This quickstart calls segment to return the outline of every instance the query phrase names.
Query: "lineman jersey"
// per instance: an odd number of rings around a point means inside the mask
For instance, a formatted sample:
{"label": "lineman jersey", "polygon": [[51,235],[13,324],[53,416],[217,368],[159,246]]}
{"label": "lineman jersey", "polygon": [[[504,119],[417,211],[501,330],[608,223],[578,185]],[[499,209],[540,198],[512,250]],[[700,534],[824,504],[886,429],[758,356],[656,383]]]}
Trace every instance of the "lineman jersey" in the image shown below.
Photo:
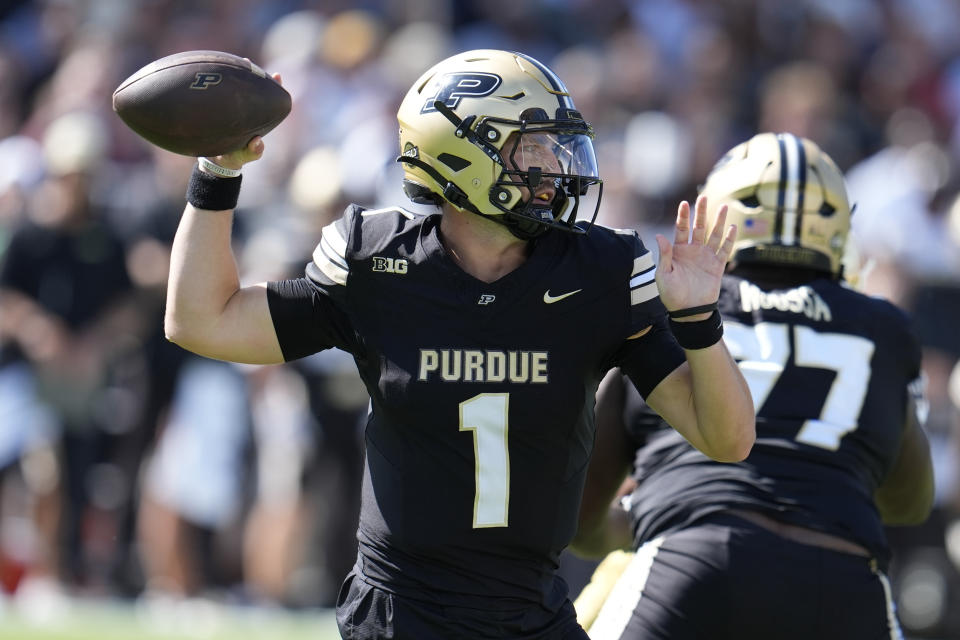
{"label": "lineman jersey", "polygon": [[[888,302],[866,296],[825,278],[792,288],[765,291],[751,282],[728,274],[724,277],[719,306],[724,319],[724,339],[750,386],[757,414],[757,438],[751,453],[741,464],[719,464],[708,459],[666,429],[638,453],[635,476],[641,482],[630,499],[637,545],[690,523],[710,513],[733,507],[762,511],[782,521],[835,534],[863,545],[885,564],[889,558],[882,522],[872,496],[896,459],[908,404],[909,386],[920,377],[920,345],[909,329],[905,314]],[[635,413],[634,424],[650,420]]]}
{"label": "lineman jersey", "polygon": [[[439,239],[440,215],[421,216],[399,209],[369,211],[352,204],[341,219],[326,227],[303,279],[269,284],[270,310],[286,360],[333,346],[352,353],[372,400],[366,431],[366,461],[360,524],[358,565],[367,581],[399,595],[446,605],[481,608],[538,605],[537,610],[553,614],[566,598],[566,585],[555,574],[559,553],[574,535],[585,473],[594,438],[594,396],[599,381],[611,366],[627,367],[645,394],[685,359],[666,326],[655,282],[653,260],[636,234],[595,226],[588,236],[550,232],[536,240],[524,265],[493,283],[484,283],[463,272],[447,255]],[[627,337],[652,324],[656,328],[641,339],[626,341]],[[495,605],[477,598],[494,594],[503,597]]]}

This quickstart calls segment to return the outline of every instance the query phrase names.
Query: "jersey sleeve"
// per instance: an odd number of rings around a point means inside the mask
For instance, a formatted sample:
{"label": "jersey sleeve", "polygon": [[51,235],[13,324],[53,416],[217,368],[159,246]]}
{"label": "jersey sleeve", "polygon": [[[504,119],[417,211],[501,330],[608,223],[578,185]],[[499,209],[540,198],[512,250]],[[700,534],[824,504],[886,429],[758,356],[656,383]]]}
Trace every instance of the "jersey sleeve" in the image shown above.
{"label": "jersey sleeve", "polygon": [[348,241],[352,238],[354,226],[360,223],[359,211],[351,206],[342,217],[324,227],[321,234],[321,238],[312,255],[312,261],[307,265],[306,276],[321,290],[335,300],[344,300],[346,293],[350,268],[348,260]]}
{"label": "jersey sleeve", "polygon": [[685,354],[676,342],[667,323],[666,310],[660,299],[656,279],[656,266],[652,254],[644,245],[638,234],[632,231],[616,231],[616,237],[627,243],[630,261],[626,268],[621,267],[618,277],[623,278],[623,291],[627,292],[629,309],[630,336],[649,327],[649,331],[639,338],[625,340],[614,355],[614,366],[618,366],[632,381],[644,398],[668,375],[685,361]]}
{"label": "jersey sleeve", "polygon": [[674,338],[666,322],[665,316],[661,315],[653,320],[652,328],[644,335],[638,338],[626,340],[616,354],[616,363],[634,384],[642,397],[646,398],[659,383],[685,361],[685,354]]}
{"label": "jersey sleeve", "polygon": [[336,347],[352,353],[355,342],[349,311],[347,291],[349,276],[348,242],[356,225],[360,223],[359,210],[351,205],[341,218],[324,227],[321,237],[302,278],[271,282],[267,286],[269,307],[280,346],[286,361],[294,360],[331,347]]}
{"label": "jersey sleeve", "polygon": [[921,424],[925,424],[929,410],[929,404],[926,393],[926,380],[922,373],[922,350],[913,319],[900,308],[883,300],[884,310],[891,320],[891,324],[898,329],[892,333],[894,337],[889,341],[897,350],[899,364],[903,367],[905,378],[909,381],[906,392],[910,401],[908,405],[915,413],[916,420]]}

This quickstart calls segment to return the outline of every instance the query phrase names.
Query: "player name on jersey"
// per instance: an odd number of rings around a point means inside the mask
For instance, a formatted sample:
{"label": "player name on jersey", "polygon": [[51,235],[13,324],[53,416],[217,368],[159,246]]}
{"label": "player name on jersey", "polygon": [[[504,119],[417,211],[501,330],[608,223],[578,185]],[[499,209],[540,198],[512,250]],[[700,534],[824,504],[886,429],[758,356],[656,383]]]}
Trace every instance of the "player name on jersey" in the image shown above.
{"label": "player name on jersey", "polygon": [[832,317],[829,305],[811,288],[807,286],[802,286],[783,292],[765,292],[757,286],[743,280],[740,284],[740,295],[742,311],[749,313],[757,309],[775,309],[783,312],[802,313],[807,317],[816,321],[831,321]]}
{"label": "player name on jersey", "polygon": [[548,351],[510,351],[455,349],[420,349],[418,381],[425,381],[438,378],[446,382],[480,382],[495,383],[506,382],[518,384],[530,383],[539,384],[548,382]]}

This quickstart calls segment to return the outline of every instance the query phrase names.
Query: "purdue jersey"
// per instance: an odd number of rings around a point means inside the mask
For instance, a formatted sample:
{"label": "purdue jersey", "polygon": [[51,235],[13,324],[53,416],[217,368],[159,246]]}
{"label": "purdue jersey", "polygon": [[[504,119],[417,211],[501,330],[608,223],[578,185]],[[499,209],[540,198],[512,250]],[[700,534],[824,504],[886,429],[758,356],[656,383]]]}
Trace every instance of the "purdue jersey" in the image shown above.
{"label": "purdue jersey", "polygon": [[[755,445],[745,462],[723,465],[707,459],[670,430],[660,432],[638,453],[635,475],[640,484],[629,500],[634,517],[636,542],[640,544],[716,511],[732,508],[758,510],[786,522],[831,533],[861,544],[885,564],[889,556],[880,516],[872,498],[897,456],[912,384],[919,377],[920,349],[903,313],[886,301],[871,298],[826,278],[793,288],[765,290],[742,278],[725,275],[720,300],[726,345],[738,362],[753,396],[757,418]],[[633,424],[649,423],[649,418],[634,412]]]}
{"label": "purdue jersey", "polygon": [[[372,400],[365,436],[366,460],[360,527],[358,566],[367,580],[391,592],[444,605],[482,608],[537,605],[537,611],[555,612],[566,598],[566,586],[555,574],[559,553],[572,539],[594,433],[594,395],[600,379],[612,365],[628,368],[644,393],[683,362],[683,354],[665,327],[652,258],[635,233],[594,227],[588,236],[551,232],[536,240],[525,263],[494,283],[484,283],[463,272],[446,253],[439,238],[440,215],[421,216],[399,209],[365,210],[353,204],[341,219],[325,228],[305,278],[269,284],[270,313],[286,360],[332,346],[352,353]],[[649,324],[655,329],[640,339],[626,339]],[[477,599],[492,593],[503,598],[496,605]]]}

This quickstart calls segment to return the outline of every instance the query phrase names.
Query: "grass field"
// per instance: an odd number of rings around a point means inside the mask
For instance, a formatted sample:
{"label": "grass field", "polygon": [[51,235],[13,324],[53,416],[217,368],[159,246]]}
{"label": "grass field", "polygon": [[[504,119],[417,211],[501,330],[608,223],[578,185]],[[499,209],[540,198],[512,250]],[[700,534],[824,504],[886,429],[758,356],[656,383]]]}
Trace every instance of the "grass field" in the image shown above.
{"label": "grass field", "polygon": [[230,608],[203,602],[170,603],[147,606],[128,604],[97,604],[72,602],[55,610],[22,612],[10,607],[0,607],[0,640],[339,640],[332,611],[298,613],[248,608]]}

